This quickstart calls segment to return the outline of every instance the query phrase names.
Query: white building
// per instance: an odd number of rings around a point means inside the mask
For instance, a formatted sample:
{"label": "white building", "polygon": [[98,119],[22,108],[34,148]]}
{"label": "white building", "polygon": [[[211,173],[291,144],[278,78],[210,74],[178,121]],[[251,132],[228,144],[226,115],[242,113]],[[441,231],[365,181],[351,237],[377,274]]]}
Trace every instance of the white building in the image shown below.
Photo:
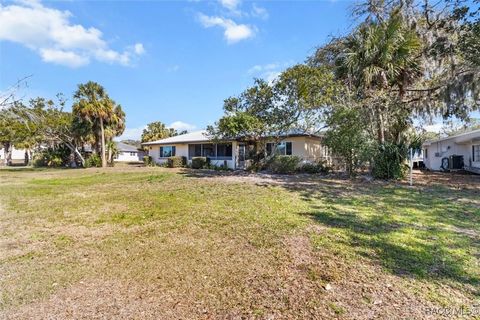
{"label": "white building", "polygon": [[[181,156],[186,158],[188,163],[191,163],[193,157],[205,157],[209,158],[212,165],[219,166],[224,166],[233,169],[242,169],[248,166],[248,144],[239,140],[234,140],[217,143],[209,139],[205,131],[197,131],[141,144],[149,149],[149,154],[156,163],[161,164],[165,163],[170,156]],[[275,148],[277,154],[284,155],[294,155],[299,157],[305,161],[316,161],[324,159],[328,156],[328,151],[321,143],[322,137],[318,135],[299,133],[292,133],[282,137],[277,146],[273,149],[273,144],[269,139],[265,139],[267,153]]]}
{"label": "white building", "polygon": [[460,169],[452,166],[455,161],[453,157],[458,156],[463,157],[463,164],[462,168],[475,173],[480,173],[480,130],[475,130],[473,131],[439,139],[426,141],[423,145],[424,157],[424,163],[427,169],[433,170]]}
{"label": "white building", "polygon": [[[11,158],[12,164],[23,164],[25,161],[25,149],[17,149],[13,146],[11,146]],[[7,155],[4,149],[5,148],[0,148],[0,165],[3,165]]]}
{"label": "white building", "polygon": [[144,152],[140,150],[138,150],[135,146],[126,144],[121,142],[116,142],[118,152],[114,159],[115,162],[134,162],[143,161]]}

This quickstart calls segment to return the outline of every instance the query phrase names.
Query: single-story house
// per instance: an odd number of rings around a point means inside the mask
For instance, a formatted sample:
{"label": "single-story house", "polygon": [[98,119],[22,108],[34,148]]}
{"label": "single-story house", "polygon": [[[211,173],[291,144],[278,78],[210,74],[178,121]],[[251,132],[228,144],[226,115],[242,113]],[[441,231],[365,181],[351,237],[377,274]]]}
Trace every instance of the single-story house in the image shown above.
{"label": "single-story house", "polygon": [[426,141],[423,145],[424,164],[427,169],[434,170],[463,169],[480,174],[480,129],[452,136],[433,140]]}
{"label": "single-story house", "polygon": [[[156,163],[161,164],[167,161],[168,157],[175,156],[184,156],[190,164],[193,157],[206,157],[210,158],[210,163],[217,166],[225,166],[231,169],[244,169],[247,165],[249,144],[240,140],[235,140],[218,143],[211,141],[207,136],[206,131],[203,130],[184,134],[141,144],[148,148],[149,154]],[[290,134],[283,136],[276,147],[266,139],[266,149],[268,153],[275,149],[276,154],[287,155],[295,155],[306,161],[315,161],[329,158],[328,149],[322,145],[322,135],[299,133],[297,134]]]}
{"label": "single-story house", "polygon": [[134,162],[143,161],[144,152],[136,147],[132,145],[127,144],[120,142],[116,142],[117,149],[117,153],[114,157],[114,161],[117,162]]}
{"label": "single-story house", "polygon": [[[13,146],[10,147],[11,151],[11,163],[14,164],[24,164],[26,155],[25,156],[26,150],[24,149],[18,149]],[[7,156],[6,152],[4,148],[0,148],[0,165],[3,165]]]}

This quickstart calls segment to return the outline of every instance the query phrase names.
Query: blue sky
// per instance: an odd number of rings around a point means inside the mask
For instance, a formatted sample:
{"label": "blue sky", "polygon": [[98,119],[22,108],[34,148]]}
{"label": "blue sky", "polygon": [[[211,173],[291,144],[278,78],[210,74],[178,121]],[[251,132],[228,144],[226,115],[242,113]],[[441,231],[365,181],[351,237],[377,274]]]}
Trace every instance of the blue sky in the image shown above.
{"label": "blue sky", "polygon": [[96,81],[105,86],[111,97],[121,104],[127,115],[127,128],[124,137],[138,138],[142,128],[149,122],[158,120],[168,124],[176,124],[177,128],[200,129],[221,117],[223,100],[229,96],[238,94],[251,83],[253,77],[271,78],[290,65],[301,62],[331,36],[345,33],[353,22],[348,14],[353,2],[339,1],[254,1],[223,0],[219,1],[32,1],[0,2],[0,90],[4,90],[18,79],[31,74],[27,87],[20,92],[26,98],[38,96],[53,97],[60,92],[70,99],[78,84],[90,80]]}

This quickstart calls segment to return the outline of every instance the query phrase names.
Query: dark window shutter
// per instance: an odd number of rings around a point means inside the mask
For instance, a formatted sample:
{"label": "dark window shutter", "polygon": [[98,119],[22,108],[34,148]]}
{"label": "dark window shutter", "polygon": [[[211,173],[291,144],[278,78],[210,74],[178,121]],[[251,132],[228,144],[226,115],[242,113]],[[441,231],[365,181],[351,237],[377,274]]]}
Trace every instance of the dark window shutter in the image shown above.
{"label": "dark window shutter", "polygon": [[176,146],[172,146],[172,156],[175,156],[176,154]]}
{"label": "dark window shutter", "polygon": [[163,147],[160,147],[160,155],[159,156],[160,158],[163,157]]}
{"label": "dark window shutter", "polygon": [[475,159],[475,147],[476,146],[472,145],[472,162],[473,162],[477,161]]}
{"label": "dark window shutter", "polygon": [[286,155],[292,155],[292,142],[286,142]]}

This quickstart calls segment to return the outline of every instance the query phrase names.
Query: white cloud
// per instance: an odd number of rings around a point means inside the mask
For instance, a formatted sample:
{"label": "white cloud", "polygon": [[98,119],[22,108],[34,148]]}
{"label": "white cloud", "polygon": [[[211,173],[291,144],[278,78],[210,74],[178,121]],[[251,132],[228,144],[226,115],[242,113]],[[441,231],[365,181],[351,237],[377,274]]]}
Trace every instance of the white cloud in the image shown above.
{"label": "white cloud", "polygon": [[147,128],[146,124],[145,126],[143,126],[135,128],[126,128],[121,136],[116,139],[117,140],[129,140],[127,139],[136,140],[140,140],[143,132],[143,130]]}
{"label": "white cloud", "polygon": [[102,32],[98,29],[92,27],[88,28],[78,24],[71,24],[70,19],[73,15],[68,11],[63,11],[52,8],[46,7],[39,1],[22,1],[17,4],[5,6],[0,5],[0,41],[11,41],[21,44],[38,53],[44,61],[68,66],[73,68],[83,66],[90,63],[91,59],[111,63],[117,63],[128,66],[136,56],[143,54],[145,50],[142,44],[138,43],[121,52],[111,49],[103,38]]}
{"label": "white cloud", "polygon": [[180,68],[180,66],[178,65],[174,65],[167,68],[168,73],[169,72],[177,72]]}
{"label": "white cloud", "polygon": [[277,69],[280,67],[279,64],[275,63],[269,63],[271,64],[261,65],[256,65],[250,68],[248,71],[249,74],[254,74],[269,71]]}
{"label": "white cloud", "polygon": [[145,51],[144,47],[142,43],[136,43],[134,46],[134,51],[137,55],[141,55],[145,53]]}
{"label": "white cloud", "polygon": [[424,126],[424,129],[429,132],[431,132],[440,133],[442,131],[443,127],[443,123],[435,123],[433,124]]}
{"label": "white cloud", "polygon": [[250,68],[247,72],[250,75],[261,78],[265,80],[270,83],[277,79],[281,73],[283,69],[287,68],[293,64],[293,60],[288,62],[280,63],[271,63],[263,65],[256,65]]}
{"label": "white cloud", "polygon": [[257,17],[263,19],[268,19],[269,15],[266,9],[262,7],[258,6],[254,3],[252,6],[252,16]]}
{"label": "white cloud", "polygon": [[208,16],[201,13],[199,15],[199,19],[202,25],[206,28],[217,26],[224,28],[224,36],[228,43],[233,43],[253,37],[255,34],[254,27],[249,26],[244,24],[236,24],[233,20],[215,16]]}
{"label": "white cloud", "polygon": [[176,121],[167,126],[168,128],[172,128],[179,131],[186,130],[188,130],[187,131],[196,129],[196,126],[192,124],[187,123],[180,121]]}
{"label": "white cloud", "polygon": [[89,63],[89,59],[72,51],[68,51],[52,49],[40,49],[40,55],[45,62],[50,62],[69,66],[73,68],[83,66]]}
{"label": "white cloud", "polygon": [[235,11],[239,5],[241,1],[239,0],[219,0],[220,4],[224,7],[228,9],[228,10]]}

